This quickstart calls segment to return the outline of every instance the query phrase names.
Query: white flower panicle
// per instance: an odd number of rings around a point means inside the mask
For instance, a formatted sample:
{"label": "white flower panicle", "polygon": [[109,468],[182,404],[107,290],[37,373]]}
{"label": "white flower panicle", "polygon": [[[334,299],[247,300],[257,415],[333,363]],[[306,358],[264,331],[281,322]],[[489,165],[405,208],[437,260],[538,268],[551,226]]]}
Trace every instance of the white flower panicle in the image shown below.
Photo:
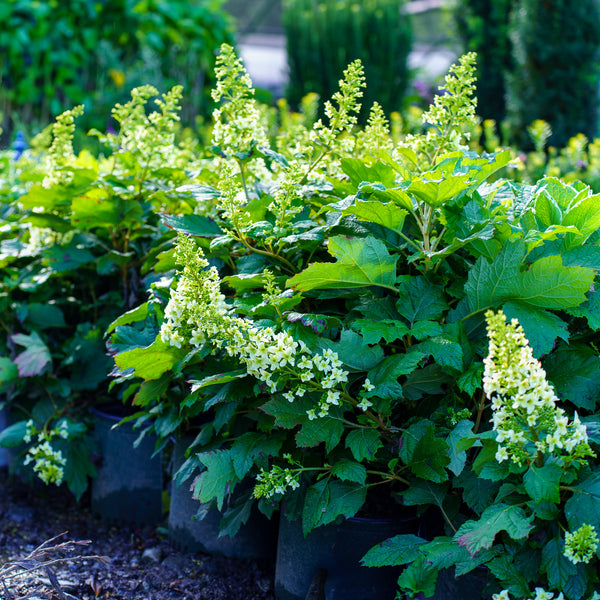
{"label": "white flower panicle", "polygon": [[216,349],[222,349],[245,365],[248,373],[264,383],[271,393],[283,392],[285,398],[291,402],[309,392],[318,392],[320,397],[315,408],[309,410],[308,415],[311,419],[327,416],[331,406],[339,405],[341,398],[340,385],[347,382],[348,372],[342,369],[342,362],[333,350],[326,349],[320,354],[313,354],[302,341],[297,341],[286,332],[276,331],[271,327],[258,327],[251,321],[232,314],[220,289],[220,280],[215,267],[208,268],[208,262],[189,236],[180,236],[177,248],[177,262],[184,267],[175,290],[171,291],[171,297],[165,311],[165,317],[160,334],[164,342],[177,347],[188,345],[197,349],[209,344]]}
{"label": "white flower panicle", "polygon": [[[564,600],[564,596],[562,592],[555,596],[554,593],[545,591],[542,587],[536,587],[534,596],[527,600]],[[511,600],[508,590],[504,589],[499,593],[492,595],[492,600]]]}
{"label": "white flower panicle", "polygon": [[589,524],[583,524],[580,528],[573,532],[566,532],[565,537],[565,548],[563,553],[566,558],[574,564],[581,562],[588,563],[594,556],[598,548],[599,542],[599,538],[594,526]]}
{"label": "white flower panicle", "polygon": [[216,62],[215,73],[217,80],[216,85],[212,92],[212,99],[221,105],[213,111],[214,127],[212,133],[212,143],[220,148],[225,154],[230,155],[249,151],[253,142],[265,146],[269,145],[266,133],[261,122],[261,114],[254,96],[254,91],[251,79],[244,67],[242,60],[236,56],[234,49],[227,44],[223,44]]}
{"label": "white flower panicle", "polygon": [[68,439],[68,429],[66,424],[63,420],[53,428],[38,430],[33,420],[29,420],[26,424],[26,431],[23,441],[29,444],[34,437],[37,441],[33,446],[29,448],[24,461],[24,466],[33,463],[33,470],[45,484],[53,483],[57,485],[61,485],[64,475],[64,467],[66,460],[60,450],[55,450],[50,442],[57,437],[64,439]]}
{"label": "white flower panicle", "polygon": [[523,330],[516,319],[507,324],[505,315],[501,311],[496,314],[489,310],[486,314],[489,342],[489,351],[484,363],[483,389],[492,403],[493,417],[492,421],[499,447],[495,458],[500,462],[510,459],[519,465],[533,461],[540,453],[564,454],[576,458],[593,455],[589,446],[587,433],[576,412],[571,422],[563,409],[557,406],[558,399],[553,388],[546,380],[546,374],[538,360],[534,358]]}
{"label": "white flower panicle", "polygon": [[275,465],[268,471],[262,469],[257,476],[257,482],[253,491],[254,498],[272,498],[276,495],[283,495],[289,490],[294,490],[300,487],[299,480],[301,469],[296,469],[286,468]]}

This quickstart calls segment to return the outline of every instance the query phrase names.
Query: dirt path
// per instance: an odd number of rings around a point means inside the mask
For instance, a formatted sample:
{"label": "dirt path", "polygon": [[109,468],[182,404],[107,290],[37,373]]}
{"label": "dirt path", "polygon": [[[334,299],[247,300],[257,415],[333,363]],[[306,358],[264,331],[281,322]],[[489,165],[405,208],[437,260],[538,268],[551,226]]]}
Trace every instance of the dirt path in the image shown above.
{"label": "dirt path", "polygon": [[[189,555],[175,550],[166,537],[166,530],[162,527],[141,529],[112,527],[92,516],[84,498],[78,505],[68,493],[56,488],[38,488],[34,490],[18,481],[11,481],[4,470],[0,468],[0,575],[4,575],[5,589],[0,576],[0,597],[9,600],[22,598],[46,600],[93,600],[97,599],[134,600],[272,600],[273,565],[259,564],[251,561],[216,558],[201,554]],[[91,540],[89,544],[75,547],[72,552],[50,552],[21,566],[35,569],[18,581],[6,579],[6,568],[16,560],[23,559],[42,543],[64,532],[69,532],[54,543],[70,540]],[[52,565],[50,574],[39,568],[42,561],[56,559],[62,556],[84,556],[78,560],[71,559]],[[61,591],[56,592],[51,581],[55,574]],[[105,556],[106,563],[89,557],[93,555]]]}

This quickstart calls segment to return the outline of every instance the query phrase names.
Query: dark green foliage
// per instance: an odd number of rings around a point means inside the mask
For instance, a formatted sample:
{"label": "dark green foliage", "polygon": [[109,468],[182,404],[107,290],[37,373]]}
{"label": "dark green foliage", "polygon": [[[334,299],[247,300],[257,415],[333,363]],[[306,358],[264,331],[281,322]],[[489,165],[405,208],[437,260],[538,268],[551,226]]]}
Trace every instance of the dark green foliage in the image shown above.
{"label": "dark green foliage", "polygon": [[85,104],[89,110],[85,125],[105,129],[107,115],[114,103],[127,101],[131,89],[143,83],[152,83],[163,91],[177,83],[184,85],[187,103],[183,108],[183,121],[191,122],[196,114],[208,115],[210,111],[209,92],[213,82],[212,73],[216,51],[222,42],[231,40],[230,20],[222,8],[223,0],[166,1],[162,0],[104,0],[96,2],[85,0],[50,0],[42,2],[30,0],[7,0],[0,3],[0,111],[4,115],[5,140],[10,139],[13,129],[31,129],[45,126],[61,112],[78,104]]}
{"label": "dark green foliage", "polygon": [[553,133],[549,144],[560,147],[564,145],[571,136],[581,132],[591,138],[595,135],[597,127],[598,63],[600,44],[600,9],[596,0],[581,0],[577,2],[566,0],[521,0],[511,17],[511,35],[515,68],[507,77],[507,111],[512,125],[515,144],[521,147],[531,144],[527,138],[526,128],[536,119],[542,119],[550,123]]}
{"label": "dark green foliage", "polygon": [[516,0],[461,0],[456,7],[456,21],[459,34],[465,51],[477,51],[477,81],[478,114],[484,119],[494,119],[498,124],[505,116],[505,73],[511,69],[512,59],[509,32],[509,14]]}
{"label": "dark green foliage", "polygon": [[377,100],[387,114],[400,109],[409,78],[407,58],[411,48],[412,36],[410,22],[407,15],[400,13],[404,0],[367,0],[359,3],[351,0],[284,0],[283,21],[287,39],[289,75],[289,84],[286,95],[292,105],[297,106],[303,96],[314,91],[322,98],[330,98],[337,89],[344,69],[353,60],[360,59],[365,69],[367,88],[360,117],[364,121],[373,102]]}

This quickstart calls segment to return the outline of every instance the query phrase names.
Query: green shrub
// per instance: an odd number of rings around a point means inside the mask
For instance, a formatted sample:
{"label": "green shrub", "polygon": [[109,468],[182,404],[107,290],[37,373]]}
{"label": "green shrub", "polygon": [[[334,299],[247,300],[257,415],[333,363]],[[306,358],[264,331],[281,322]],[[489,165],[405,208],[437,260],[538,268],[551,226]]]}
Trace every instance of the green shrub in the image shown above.
{"label": "green shrub", "polygon": [[477,72],[478,80],[477,84],[478,114],[484,119],[493,119],[499,123],[505,116],[505,73],[511,68],[512,60],[509,32],[509,15],[515,0],[460,0],[457,5],[455,14],[458,31],[465,51],[476,51],[478,58]]}
{"label": "green shrub", "polygon": [[152,0],[106,0],[99,2],[77,0],[38,2],[30,0],[9,0],[0,4],[0,20],[3,24],[0,34],[0,110],[5,116],[5,135],[7,140],[15,128],[30,130],[46,125],[58,114],[76,104],[85,104],[87,109],[86,125],[103,129],[111,107],[117,102],[125,102],[131,89],[142,83],[151,83],[162,89],[180,83],[186,90],[187,104],[183,109],[182,118],[190,122],[194,115],[210,113],[209,92],[216,48],[231,38],[229,17],[222,9],[223,0],[197,0],[193,2]]}
{"label": "green shrub", "polygon": [[598,56],[600,44],[600,9],[596,0],[584,0],[574,3],[567,0],[523,0],[511,18],[511,35],[515,65],[513,72],[507,75],[507,112],[512,124],[514,141],[522,148],[529,144],[526,128],[537,119],[543,119],[550,124],[553,134],[549,141],[551,145],[562,147],[572,135],[582,133],[593,138],[597,128]]}
{"label": "green shrub", "polygon": [[354,60],[360,59],[364,66],[368,86],[359,120],[365,122],[369,107],[377,100],[386,113],[399,109],[409,80],[407,58],[411,48],[412,36],[410,22],[407,16],[400,13],[404,0],[367,0],[360,3],[349,0],[285,0],[283,7],[283,22],[287,39],[289,83],[286,95],[292,106],[298,106],[302,97],[314,91],[322,98],[330,98],[337,89],[345,67]]}

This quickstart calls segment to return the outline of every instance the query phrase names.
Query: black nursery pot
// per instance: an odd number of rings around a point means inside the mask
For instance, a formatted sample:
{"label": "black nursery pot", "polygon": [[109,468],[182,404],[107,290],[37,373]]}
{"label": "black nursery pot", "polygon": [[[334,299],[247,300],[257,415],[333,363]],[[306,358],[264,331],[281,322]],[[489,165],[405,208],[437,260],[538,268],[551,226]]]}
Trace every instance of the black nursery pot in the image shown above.
{"label": "black nursery pot", "polygon": [[323,586],[326,600],[394,600],[397,589],[397,580],[402,569],[393,567],[371,568],[360,566],[360,560],[368,550],[377,544],[395,535],[415,532],[418,523],[413,514],[404,518],[349,518],[340,523],[318,527],[304,536],[300,520],[292,521],[282,515],[280,521],[275,578],[275,593],[278,600],[305,600],[311,584],[316,588]]}
{"label": "black nursery pot", "polygon": [[[277,535],[276,525],[274,521],[268,519],[254,508],[249,519],[233,538],[227,535],[219,536],[219,526],[222,515],[215,507],[211,507],[203,519],[193,519],[201,505],[198,501],[193,499],[191,488],[194,478],[193,476],[179,486],[172,480],[171,485],[171,497],[168,524],[169,537],[174,546],[185,552],[202,552],[216,556],[224,556],[229,558],[274,559]],[[185,452],[193,438],[175,439],[173,453],[173,473],[177,472],[184,460]]]}
{"label": "black nursery pot", "polygon": [[92,409],[95,421],[95,435],[100,449],[101,461],[97,476],[92,482],[91,499],[93,512],[108,521],[118,524],[151,525],[160,522],[162,515],[162,493],[163,489],[162,468],[160,453],[152,457],[157,437],[147,434],[138,446],[133,446],[139,435],[129,423],[113,428],[124,416],[116,411],[121,407],[103,409]]}
{"label": "black nursery pot", "polygon": [[[5,467],[9,465],[9,456],[8,449],[0,447],[0,467]],[[4,430],[8,426],[7,409],[0,409],[0,432]]]}

